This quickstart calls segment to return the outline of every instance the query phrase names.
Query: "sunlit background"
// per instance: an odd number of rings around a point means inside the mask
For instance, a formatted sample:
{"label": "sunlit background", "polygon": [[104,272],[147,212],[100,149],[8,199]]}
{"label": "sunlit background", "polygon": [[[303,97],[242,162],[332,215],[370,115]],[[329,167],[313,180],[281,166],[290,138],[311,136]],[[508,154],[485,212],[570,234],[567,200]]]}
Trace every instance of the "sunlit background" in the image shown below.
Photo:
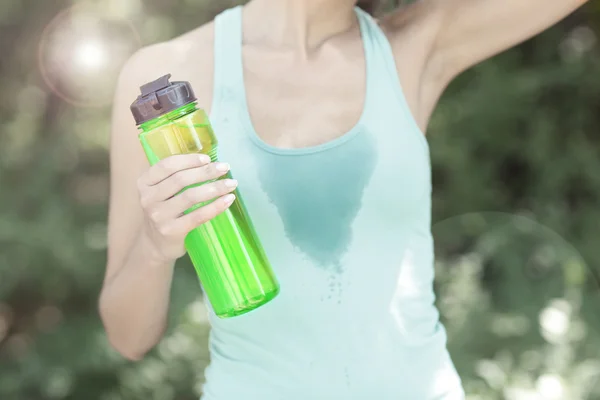
{"label": "sunlit background", "polygon": [[[434,117],[429,134],[434,168],[434,232],[438,256],[436,288],[438,303],[449,334],[449,346],[470,400],[569,400],[600,399],[600,137],[600,10],[597,1],[542,35],[467,72],[451,85]],[[0,0],[0,400],[192,400],[202,394],[203,368],[208,364],[206,314],[195,275],[186,259],[177,270],[169,332],[157,348],[140,363],[128,363],[109,347],[95,308],[105,264],[108,181],[108,138],[111,99],[120,67],[138,47],[170,38],[202,24],[236,1],[182,0],[114,0],[80,1]]]}

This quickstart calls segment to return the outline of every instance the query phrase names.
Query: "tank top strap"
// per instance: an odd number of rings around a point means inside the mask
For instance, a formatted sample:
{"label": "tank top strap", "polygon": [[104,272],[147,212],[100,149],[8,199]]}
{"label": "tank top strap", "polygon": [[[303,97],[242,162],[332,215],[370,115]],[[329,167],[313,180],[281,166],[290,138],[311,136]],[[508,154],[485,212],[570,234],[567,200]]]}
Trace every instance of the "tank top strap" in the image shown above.
{"label": "tank top strap", "polygon": [[214,55],[213,100],[212,104],[211,115],[216,115],[223,101],[230,102],[244,93],[239,92],[243,86],[242,42],[242,6],[237,6],[226,10],[215,17],[214,22]]}
{"label": "tank top strap", "polygon": [[399,77],[394,54],[390,43],[386,35],[375,19],[370,15],[361,9],[357,7],[356,10],[363,34],[363,38],[365,49],[365,56],[367,60],[367,65],[370,70],[367,73],[375,92],[379,95],[387,91],[392,90],[405,109],[409,110],[408,104],[404,95]]}

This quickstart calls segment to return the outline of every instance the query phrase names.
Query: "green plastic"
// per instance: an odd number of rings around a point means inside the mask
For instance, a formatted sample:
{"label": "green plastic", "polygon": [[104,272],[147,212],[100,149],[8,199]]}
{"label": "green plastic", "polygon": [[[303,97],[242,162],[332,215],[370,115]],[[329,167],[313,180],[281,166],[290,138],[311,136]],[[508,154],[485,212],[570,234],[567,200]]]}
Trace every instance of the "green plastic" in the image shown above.
{"label": "green plastic", "polygon": [[[222,214],[192,230],[185,239],[185,246],[213,310],[218,317],[225,318],[244,314],[270,301],[279,293],[279,285],[249,217],[240,194],[236,188],[236,201]],[[209,155],[214,163],[217,159],[217,151],[218,143],[206,114],[202,109],[197,108],[196,103],[190,103],[159,117],[141,124],[139,138],[151,166],[167,157],[178,154],[201,153]],[[187,213],[207,203],[201,203],[186,211]],[[219,179],[231,178],[231,172]]]}

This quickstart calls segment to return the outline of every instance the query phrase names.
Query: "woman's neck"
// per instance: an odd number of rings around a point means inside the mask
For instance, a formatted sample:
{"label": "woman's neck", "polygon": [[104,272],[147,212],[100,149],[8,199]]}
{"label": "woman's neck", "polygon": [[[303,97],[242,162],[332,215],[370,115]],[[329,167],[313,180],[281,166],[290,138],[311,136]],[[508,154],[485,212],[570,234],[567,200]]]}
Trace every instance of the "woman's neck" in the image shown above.
{"label": "woman's neck", "polygon": [[335,35],[349,30],[357,23],[354,11],[355,0],[252,0],[245,6],[245,39],[251,43],[259,43],[271,46],[295,51],[301,58],[306,58],[317,49],[328,39]]}

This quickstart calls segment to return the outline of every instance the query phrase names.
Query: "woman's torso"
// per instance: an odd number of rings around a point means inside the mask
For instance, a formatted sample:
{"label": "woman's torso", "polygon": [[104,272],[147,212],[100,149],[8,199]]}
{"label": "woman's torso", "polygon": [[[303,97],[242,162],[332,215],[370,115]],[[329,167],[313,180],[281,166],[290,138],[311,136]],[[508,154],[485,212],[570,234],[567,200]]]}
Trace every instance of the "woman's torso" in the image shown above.
{"label": "woman's torso", "polygon": [[[433,303],[433,244],[430,232],[431,183],[428,144],[412,117],[399,83],[392,53],[385,36],[370,17],[358,10],[363,45],[347,62],[362,70],[362,78],[335,93],[334,70],[329,80],[315,81],[315,85],[331,84],[332,89],[311,107],[290,112],[294,90],[279,93],[279,101],[257,107],[252,95],[260,90],[250,70],[243,68],[241,8],[234,8],[219,16],[215,22],[214,85],[211,120],[219,140],[219,158],[230,163],[244,201],[281,284],[281,292],[275,300],[248,314],[223,321],[211,315],[211,363],[206,373],[205,400],[346,399],[462,399],[459,379],[446,351],[446,336]],[[265,94],[277,96],[278,81],[265,82]],[[281,126],[289,135],[274,137],[272,127]],[[280,88],[295,88],[291,81],[282,82]],[[315,124],[306,123],[314,113]]]}

